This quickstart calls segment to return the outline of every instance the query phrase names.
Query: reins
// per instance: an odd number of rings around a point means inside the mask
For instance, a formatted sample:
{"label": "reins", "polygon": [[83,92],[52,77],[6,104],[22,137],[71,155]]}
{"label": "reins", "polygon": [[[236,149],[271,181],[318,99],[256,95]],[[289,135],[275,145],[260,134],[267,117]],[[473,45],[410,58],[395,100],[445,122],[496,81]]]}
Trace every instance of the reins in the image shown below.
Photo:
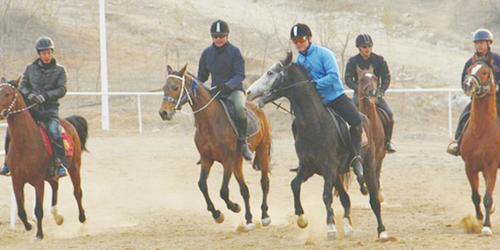
{"label": "reins", "polygon": [[35,106],[39,104],[35,103],[30,105],[30,106],[16,110],[12,111],[13,108],[16,102],[17,102],[18,92],[14,86],[8,83],[2,83],[0,86],[8,86],[14,89],[14,97],[11,103],[7,109],[3,109],[0,114],[4,119],[6,119],[11,115],[15,115],[15,114],[23,112],[30,109]]}

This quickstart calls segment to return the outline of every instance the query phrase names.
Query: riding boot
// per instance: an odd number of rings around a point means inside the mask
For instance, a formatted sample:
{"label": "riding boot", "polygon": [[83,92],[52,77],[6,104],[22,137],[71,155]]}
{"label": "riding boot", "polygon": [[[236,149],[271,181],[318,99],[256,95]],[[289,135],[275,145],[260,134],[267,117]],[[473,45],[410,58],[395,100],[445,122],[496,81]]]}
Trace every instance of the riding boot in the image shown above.
{"label": "riding boot", "polygon": [[56,178],[60,178],[66,176],[67,174],[66,168],[68,168],[71,164],[71,162],[67,159],[63,145],[62,139],[61,138],[60,142],[53,142],[52,145],[53,150],[55,158],[55,164],[56,168],[55,175]]}
{"label": "riding boot", "polygon": [[367,190],[366,186],[364,182],[364,177],[363,170],[362,159],[360,155],[361,149],[360,142],[361,144],[361,137],[362,125],[358,125],[357,127],[351,127],[350,131],[352,144],[352,148],[354,155],[354,156],[350,163],[350,166],[353,170],[357,177],[357,180],[360,186],[360,190],[363,195],[367,195]]}
{"label": "riding boot", "polygon": [[393,131],[394,122],[392,121],[390,121],[386,132],[387,132],[385,140],[385,149],[388,154],[391,154],[396,152],[396,150],[391,144],[392,135]]}
{"label": "riding boot", "polygon": [[459,156],[460,152],[459,147],[463,130],[466,123],[469,117],[470,112],[465,112],[460,118],[455,135],[455,141],[453,141],[449,144],[446,152],[450,154],[455,156]]}
{"label": "riding boot", "polygon": [[[4,147],[5,151],[5,155],[6,157],[8,152],[10,141],[10,134],[8,130],[8,128],[6,134],[5,139],[5,143]],[[10,171],[6,162],[4,162],[4,164],[2,168],[0,170],[0,175],[9,176],[10,176]]]}
{"label": "riding boot", "polygon": [[241,152],[246,161],[251,161],[252,159],[252,153],[249,149],[247,143],[246,137],[247,131],[247,119],[246,117],[238,120],[238,132],[239,136],[237,142],[237,150]]}

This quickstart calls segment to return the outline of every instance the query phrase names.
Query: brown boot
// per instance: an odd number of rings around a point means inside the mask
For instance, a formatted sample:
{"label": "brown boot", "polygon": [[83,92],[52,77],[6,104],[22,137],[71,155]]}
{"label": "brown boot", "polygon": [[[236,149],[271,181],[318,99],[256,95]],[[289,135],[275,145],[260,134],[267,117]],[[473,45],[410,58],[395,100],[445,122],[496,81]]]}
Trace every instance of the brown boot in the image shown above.
{"label": "brown boot", "polygon": [[457,141],[452,141],[448,146],[447,150],[446,152],[450,154],[455,156],[459,156],[460,154],[459,147]]}

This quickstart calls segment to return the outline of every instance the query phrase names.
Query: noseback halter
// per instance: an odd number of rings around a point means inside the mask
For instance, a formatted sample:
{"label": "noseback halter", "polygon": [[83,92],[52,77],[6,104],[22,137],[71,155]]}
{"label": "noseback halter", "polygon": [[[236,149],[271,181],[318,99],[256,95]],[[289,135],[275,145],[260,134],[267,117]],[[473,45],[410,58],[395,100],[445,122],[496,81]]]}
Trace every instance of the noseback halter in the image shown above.
{"label": "noseback halter", "polygon": [[[466,83],[473,82],[476,88],[472,89],[471,94],[474,95],[479,98],[484,97],[487,93],[492,92],[491,87],[493,78],[492,77],[492,71],[488,64],[487,64],[480,61],[471,66],[471,71],[472,72],[467,75],[466,79]],[[479,78],[476,74],[483,66],[487,66],[486,67],[489,72],[489,75],[486,84],[481,84],[481,82]],[[470,86],[473,84],[467,84]]]}
{"label": "noseback halter", "polygon": [[14,107],[17,101],[18,95],[19,95],[17,90],[16,89],[12,84],[8,83],[1,83],[0,86],[0,90],[7,86],[12,88],[13,90],[14,88],[14,97],[11,103],[8,108],[4,108],[1,112],[0,114],[2,118],[6,119],[11,115],[12,115],[28,110],[33,107],[37,105],[37,103],[35,103],[27,107],[20,109],[16,110],[12,110]]}

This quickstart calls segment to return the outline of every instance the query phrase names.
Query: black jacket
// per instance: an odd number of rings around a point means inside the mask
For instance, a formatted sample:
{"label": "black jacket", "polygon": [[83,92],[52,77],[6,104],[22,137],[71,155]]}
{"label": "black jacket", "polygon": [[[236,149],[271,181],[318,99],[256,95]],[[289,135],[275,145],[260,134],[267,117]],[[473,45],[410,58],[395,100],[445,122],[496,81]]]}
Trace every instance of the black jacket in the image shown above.
{"label": "black jacket", "polygon": [[366,70],[372,65],[374,71],[374,75],[378,78],[378,88],[383,94],[388,89],[391,80],[391,76],[386,62],[383,57],[372,52],[370,56],[366,59],[363,58],[361,54],[352,57],[348,60],[345,71],[344,80],[347,86],[352,89],[357,93],[357,89],[358,79],[356,66],[359,66],[362,70]]}
{"label": "black jacket", "polygon": [[57,118],[58,116],[59,99],[65,96],[67,89],[67,78],[66,69],[62,66],[57,64],[54,58],[51,63],[44,65],[39,58],[31,64],[27,66],[22,78],[21,83],[19,88],[22,94],[27,98],[31,93],[36,94],[42,94],[46,100],[44,103],[38,105],[31,109],[33,114],[38,114],[39,116],[34,118],[43,120],[51,118]]}
{"label": "black jacket", "polygon": [[223,47],[219,48],[213,44],[205,49],[202,54],[199,63],[198,74],[197,78],[202,82],[206,82],[210,74],[211,75],[212,83],[211,82],[212,87],[216,87],[224,83],[229,89],[234,90],[238,89],[243,91],[243,81],[245,78],[245,66],[244,61],[239,49],[235,46],[227,42]]}

